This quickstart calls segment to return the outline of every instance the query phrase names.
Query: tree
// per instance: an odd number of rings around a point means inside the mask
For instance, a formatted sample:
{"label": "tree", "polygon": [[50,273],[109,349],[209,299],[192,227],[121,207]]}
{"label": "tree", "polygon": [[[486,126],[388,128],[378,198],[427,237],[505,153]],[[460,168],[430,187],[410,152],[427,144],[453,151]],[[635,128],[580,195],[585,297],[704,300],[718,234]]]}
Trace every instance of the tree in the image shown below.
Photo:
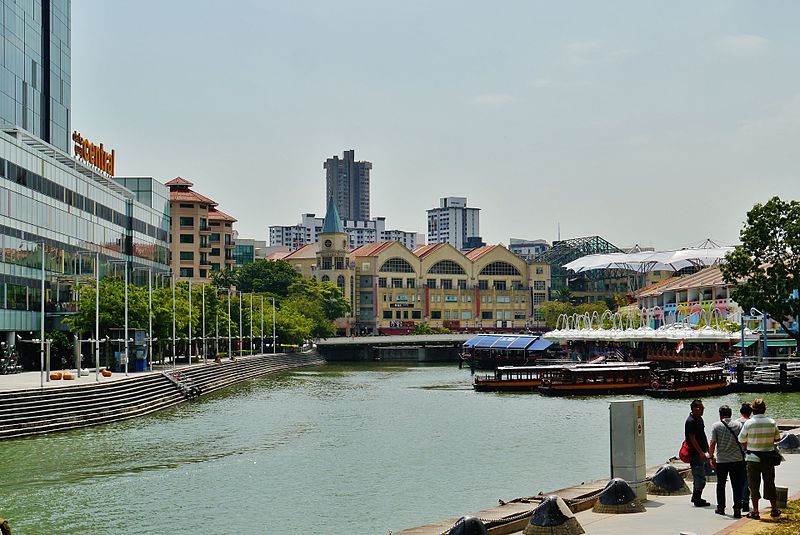
{"label": "tree", "polygon": [[210,276],[212,283],[212,285],[221,288],[230,288],[238,285],[238,270],[234,269],[225,269],[218,271],[212,271]]}
{"label": "tree", "polygon": [[301,277],[286,261],[280,260],[276,261],[258,260],[236,269],[236,285],[238,290],[247,293],[253,292],[258,293],[266,293],[282,297],[288,296],[290,286]]}
{"label": "tree", "polygon": [[575,307],[571,304],[567,302],[555,301],[547,301],[542,303],[540,309],[544,317],[546,327],[550,329],[555,329],[558,317],[563,314],[572,315],[575,311]]}
{"label": "tree", "polygon": [[[100,281],[100,336],[110,335],[110,328],[124,328],[125,286],[124,281],[118,277],[110,277]],[[95,328],[95,285],[82,285],[79,291],[78,305],[78,313],[64,320],[70,327],[73,332],[82,333],[92,332]],[[130,328],[147,328],[148,303],[147,289],[141,288],[129,283],[128,292],[128,316]]]}
{"label": "tree", "polygon": [[557,290],[556,295],[556,300],[558,301],[567,303],[570,302],[571,294],[571,290],[566,287]]}
{"label": "tree", "polygon": [[764,204],[755,204],[747,214],[747,220],[740,234],[741,244],[726,256],[726,262],[720,266],[725,282],[732,285],[731,296],[746,312],[755,307],[780,323],[783,329],[800,342],[800,333],[791,331],[789,325],[792,318],[797,319],[800,311],[798,293],[800,289],[800,201],[783,201],[777,195]]}
{"label": "tree", "polygon": [[321,282],[311,279],[297,279],[289,288],[289,297],[292,299],[302,297],[319,304],[322,308],[325,317],[331,321],[346,315],[351,311],[350,303],[339,288],[332,283],[327,281]]}

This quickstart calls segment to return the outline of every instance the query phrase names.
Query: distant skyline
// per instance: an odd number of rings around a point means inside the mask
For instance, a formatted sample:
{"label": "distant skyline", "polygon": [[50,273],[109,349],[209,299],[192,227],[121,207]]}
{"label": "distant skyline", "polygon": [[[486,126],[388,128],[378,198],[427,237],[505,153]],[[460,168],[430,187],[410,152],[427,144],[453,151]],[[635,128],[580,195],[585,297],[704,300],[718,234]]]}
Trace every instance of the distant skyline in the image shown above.
{"label": "distant skyline", "polygon": [[796,67],[800,43],[796,30],[800,4],[730,1],[688,2],[563,2],[509,1],[498,4],[427,0],[388,2],[360,0],[274,2],[235,0],[221,4],[204,0],[113,2],[82,0],[72,2],[72,128],[116,151],[116,174],[153,176],[163,182],[182,175],[234,217],[241,237],[268,240],[268,226],[298,224],[301,213],[325,214],[325,159],[354,148],[357,159],[371,161],[371,216],[386,216],[387,227],[426,233],[426,210],[437,206],[441,197],[460,196],[481,210],[481,235],[488,244],[508,243],[510,237],[555,240],[559,225],[562,239],[598,234],[616,245],[672,248],[701,243],[708,236],[724,244],[735,243],[748,208],[773,196],[800,199],[796,154],[800,139],[800,74]]}

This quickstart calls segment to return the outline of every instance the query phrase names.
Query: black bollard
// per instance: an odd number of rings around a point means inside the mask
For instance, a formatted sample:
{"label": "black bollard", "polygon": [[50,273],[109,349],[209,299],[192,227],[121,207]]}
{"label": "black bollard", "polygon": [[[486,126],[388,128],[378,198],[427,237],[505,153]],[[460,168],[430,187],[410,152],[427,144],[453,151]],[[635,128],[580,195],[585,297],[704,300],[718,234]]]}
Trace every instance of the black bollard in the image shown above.
{"label": "black bollard", "polygon": [[633,491],[626,481],[620,478],[615,478],[610,481],[600,495],[593,508],[593,512],[618,514],[621,513],[633,513],[646,511],[643,504],[637,500]]}
{"label": "black bollard", "polygon": [[690,491],[684,479],[673,465],[664,463],[647,483],[647,494],[667,496],[676,495],[689,495]]}
{"label": "black bollard", "polygon": [[523,532],[524,535],[580,535],[586,533],[572,512],[563,500],[559,496],[552,495],[546,497],[542,502],[533,512],[530,520]]}
{"label": "black bollard", "polygon": [[786,391],[788,384],[788,380],[787,363],[779,363],[779,378],[781,389],[781,391]]}
{"label": "black bollard", "polygon": [[[736,390],[742,392],[740,391],[744,391],[744,383],[745,385],[744,375],[746,367],[743,361],[742,362],[741,358],[737,364],[736,370],[737,378],[737,383]],[[741,351],[744,352],[744,349]]]}
{"label": "black bollard", "polygon": [[448,535],[488,535],[488,531],[482,522],[478,518],[470,516],[462,516],[453,526],[448,532]]}

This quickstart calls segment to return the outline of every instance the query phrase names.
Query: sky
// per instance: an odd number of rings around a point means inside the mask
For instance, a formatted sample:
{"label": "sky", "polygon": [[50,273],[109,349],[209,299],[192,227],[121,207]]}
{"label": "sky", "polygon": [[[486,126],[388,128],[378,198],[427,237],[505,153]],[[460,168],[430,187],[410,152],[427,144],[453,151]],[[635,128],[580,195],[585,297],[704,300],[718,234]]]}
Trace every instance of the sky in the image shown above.
{"label": "sky", "polygon": [[616,245],[667,249],[695,245],[709,237],[721,244],[735,244],[749,208],[776,195],[786,199],[799,199],[798,155],[800,144],[800,34],[796,31],[800,2],[593,1],[351,0],[295,0],[283,2],[248,0],[72,0],[72,128],[116,151],[116,175],[152,176],[164,182],[181,175],[236,219],[241,238],[268,239],[268,226],[298,224],[302,213],[325,214],[325,159],[354,148],[357,160],[371,161],[371,216],[386,216],[386,228],[427,233],[426,212],[446,196],[467,196],[468,206],[480,208],[480,234],[488,244],[508,243],[510,237],[549,240],[599,235]]}

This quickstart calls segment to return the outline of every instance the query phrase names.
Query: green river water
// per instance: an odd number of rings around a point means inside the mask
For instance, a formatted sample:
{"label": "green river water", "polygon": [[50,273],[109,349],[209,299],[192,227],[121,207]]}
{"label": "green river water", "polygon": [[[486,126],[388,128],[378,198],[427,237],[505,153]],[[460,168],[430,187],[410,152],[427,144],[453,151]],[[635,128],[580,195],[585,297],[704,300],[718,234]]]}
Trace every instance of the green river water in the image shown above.
{"label": "green river water", "polygon": [[[508,500],[608,476],[608,401],[615,398],[553,398],[530,394],[473,393],[469,371],[452,366],[326,365],[261,378],[141,419],[45,436],[0,442],[0,515],[9,519],[16,535],[85,534],[383,534],[492,506],[500,499]],[[653,466],[678,453],[688,407],[688,400],[645,400],[646,463]],[[800,394],[768,395],[768,416],[800,418]],[[706,400],[708,428],[722,402],[735,407],[750,396],[731,395]]]}

